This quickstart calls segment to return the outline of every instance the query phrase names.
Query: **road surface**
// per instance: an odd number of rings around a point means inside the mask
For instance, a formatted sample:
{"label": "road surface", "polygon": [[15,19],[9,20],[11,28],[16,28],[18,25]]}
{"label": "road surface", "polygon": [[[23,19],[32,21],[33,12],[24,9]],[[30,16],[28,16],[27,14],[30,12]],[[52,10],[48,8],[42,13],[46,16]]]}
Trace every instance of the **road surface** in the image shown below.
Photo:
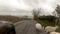
{"label": "road surface", "polygon": [[21,21],[14,24],[15,25],[16,33],[17,34],[36,34],[36,30],[35,26],[36,22],[27,20],[23,21]]}
{"label": "road surface", "polygon": [[28,20],[24,20],[26,21],[21,21],[14,24],[15,26],[16,34],[47,34],[44,30],[40,30],[40,31],[36,29],[35,24],[37,23],[35,21],[31,20],[32,21]]}

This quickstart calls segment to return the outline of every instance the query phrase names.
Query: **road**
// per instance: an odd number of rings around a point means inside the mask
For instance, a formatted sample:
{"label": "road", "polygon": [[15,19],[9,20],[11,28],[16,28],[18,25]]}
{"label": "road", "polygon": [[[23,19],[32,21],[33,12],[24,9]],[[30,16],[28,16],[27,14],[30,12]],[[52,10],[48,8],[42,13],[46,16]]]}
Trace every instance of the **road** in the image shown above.
{"label": "road", "polygon": [[31,21],[27,20],[23,21],[21,21],[14,24],[15,25],[16,33],[17,34],[36,34],[36,30],[35,26],[36,22],[32,20]]}

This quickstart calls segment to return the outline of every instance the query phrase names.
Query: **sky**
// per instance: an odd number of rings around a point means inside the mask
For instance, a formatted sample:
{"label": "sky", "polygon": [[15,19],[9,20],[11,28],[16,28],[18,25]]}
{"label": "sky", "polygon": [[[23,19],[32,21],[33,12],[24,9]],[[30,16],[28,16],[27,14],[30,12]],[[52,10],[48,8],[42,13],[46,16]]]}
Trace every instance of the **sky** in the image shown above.
{"label": "sky", "polygon": [[20,16],[25,15],[32,16],[32,10],[36,8],[41,8],[41,15],[54,15],[52,13],[55,9],[58,3],[60,6],[60,0],[0,0],[0,15],[11,15]]}

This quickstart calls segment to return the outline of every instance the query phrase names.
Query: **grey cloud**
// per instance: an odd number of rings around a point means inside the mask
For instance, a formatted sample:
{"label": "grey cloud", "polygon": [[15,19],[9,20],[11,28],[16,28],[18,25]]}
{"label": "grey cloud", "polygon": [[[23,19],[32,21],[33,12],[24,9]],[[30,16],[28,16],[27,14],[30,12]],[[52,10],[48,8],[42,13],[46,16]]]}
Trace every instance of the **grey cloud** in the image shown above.
{"label": "grey cloud", "polygon": [[[0,0],[0,15],[5,15],[3,14],[9,15],[7,14],[12,15],[16,15],[14,16],[19,15],[23,15],[21,14],[26,15],[27,15],[27,11],[29,16],[30,15],[31,17],[32,13],[32,10],[35,8],[42,8],[43,13],[42,11],[41,14],[48,14],[46,15],[50,14],[48,15],[53,14],[50,12],[54,11],[52,10],[56,8],[56,5],[60,3],[60,0],[59,1],[55,0],[52,1],[52,0],[51,1],[53,2],[49,2],[46,0]],[[52,9],[51,9],[51,8],[52,8]]]}

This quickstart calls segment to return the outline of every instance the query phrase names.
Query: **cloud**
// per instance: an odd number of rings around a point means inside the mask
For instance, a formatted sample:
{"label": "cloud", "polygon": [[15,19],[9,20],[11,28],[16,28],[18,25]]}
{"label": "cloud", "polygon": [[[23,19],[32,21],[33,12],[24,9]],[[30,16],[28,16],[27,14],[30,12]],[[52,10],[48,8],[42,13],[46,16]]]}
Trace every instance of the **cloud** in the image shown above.
{"label": "cloud", "polygon": [[[42,8],[42,10],[43,12],[41,12],[42,14],[53,14],[51,12],[54,11],[55,8],[56,8],[56,5],[60,3],[60,0],[58,1],[57,0],[0,0],[0,8],[2,8],[2,9],[0,9],[0,12],[3,11],[2,13],[0,13],[1,15],[4,11],[3,10],[8,11],[8,10],[11,11],[11,14],[13,14],[13,12],[12,11],[15,11],[14,13],[17,11],[17,13],[15,15],[18,15],[18,13],[20,11],[21,12],[23,10],[24,11],[25,10],[25,12],[28,12],[29,11],[29,15],[31,14],[31,10],[33,10],[33,8]],[[27,13],[24,13],[24,14],[27,14]],[[4,6],[4,9],[3,9]],[[6,7],[8,7],[6,8]],[[7,9],[9,9],[7,10]],[[17,9],[19,9],[17,10]],[[20,10],[18,11],[18,10]],[[6,13],[6,12],[5,12]],[[8,14],[8,13],[7,13]]]}

